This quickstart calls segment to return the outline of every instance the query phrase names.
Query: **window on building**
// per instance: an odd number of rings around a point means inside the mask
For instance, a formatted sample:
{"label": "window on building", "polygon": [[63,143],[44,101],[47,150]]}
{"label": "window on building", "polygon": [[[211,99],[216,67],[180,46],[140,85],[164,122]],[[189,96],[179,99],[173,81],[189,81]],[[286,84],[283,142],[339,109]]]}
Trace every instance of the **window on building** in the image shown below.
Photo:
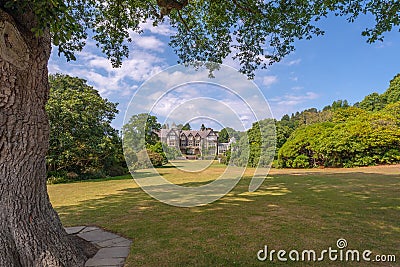
{"label": "window on building", "polygon": [[194,144],[194,137],[193,136],[189,136],[188,141],[188,146],[193,146]]}
{"label": "window on building", "polygon": [[183,146],[187,146],[187,141],[186,136],[182,135],[180,139],[180,145]]}
{"label": "window on building", "polygon": [[196,136],[195,141],[195,146],[200,146],[201,138],[200,136]]}

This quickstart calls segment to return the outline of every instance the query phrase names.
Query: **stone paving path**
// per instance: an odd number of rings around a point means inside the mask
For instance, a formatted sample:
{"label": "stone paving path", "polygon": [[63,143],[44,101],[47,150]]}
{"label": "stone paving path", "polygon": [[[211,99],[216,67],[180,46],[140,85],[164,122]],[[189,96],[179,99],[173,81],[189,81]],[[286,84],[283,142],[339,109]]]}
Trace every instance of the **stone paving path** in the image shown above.
{"label": "stone paving path", "polygon": [[87,261],[85,265],[87,267],[123,267],[126,259],[129,253],[132,241],[112,233],[103,230],[97,227],[75,226],[77,227],[71,227],[65,228],[68,234],[72,234],[84,239],[90,242],[99,248],[97,254],[92,258]]}

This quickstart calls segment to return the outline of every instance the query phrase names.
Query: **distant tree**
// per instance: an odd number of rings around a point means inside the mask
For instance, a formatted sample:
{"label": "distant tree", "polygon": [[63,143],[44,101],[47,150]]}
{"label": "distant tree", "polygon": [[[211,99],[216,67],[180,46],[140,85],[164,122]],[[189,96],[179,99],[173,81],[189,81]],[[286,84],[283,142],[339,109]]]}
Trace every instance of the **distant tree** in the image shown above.
{"label": "distant tree", "polygon": [[229,134],[226,128],[223,128],[218,134],[218,141],[221,143],[225,143],[229,142]]}
{"label": "distant tree", "polygon": [[341,108],[346,108],[350,106],[347,100],[337,100],[335,101],[330,105],[324,107],[323,110],[324,111],[331,110],[335,110]]}
{"label": "distant tree", "polygon": [[379,94],[375,92],[367,96],[359,103],[358,102],[358,107],[360,107],[362,109],[369,111],[377,111],[383,109],[386,104],[386,102],[384,98]]}
{"label": "distant tree", "polygon": [[329,110],[325,110],[321,112],[319,111],[315,108],[310,108],[312,109],[308,109],[301,112],[296,112],[296,115],[292,118],[290,124],[289,122],[289,127],[293,129],[295,129],[303,125],[309,125],[314,123],[327,121],[331,120],[332,116],[332,112]]}
{"label": "distant tree", "polygon": [[279,149],[279,148],[283,146],[283,145],[287,140],[290,136],[293,131],[293,129],[288,126],[287,125],[286,120],[284,121],[277,121],[276,124],[276,140],[277,138],[276,147],[278,151]]}
{"label": "distant tree", "polygon": [[124,142],[124,147],[129,147],[135,151],[140,151],[145,149],[146,145],[152,145],[156,144],[159,140],[159,138],[156,132],[161,129],[161,124],[157,122],[157,117],[144,113],[142,113],[137,115],[133,115],[129,120],[129,122],[122,127],[122,131]]}
{"label": "distant tree", "polygon": [[355,104],[355,106],[363,109],[369,111],[378,111],[383,109],[387,104],[394,103],[400,101],[400,74],[397,74],[390,82],[389,88],[382,94],[379,94],[375,92],[367,96],[360,102]]}
{"label": "distant tree", "polygon": [[332,117],[332,121],[336,123],[340,122],[344,122],[350,120],[348,119],[354,118],[360,116],[367,116],[368,112],[363,109],[355,107],[348,107],[350,108],[336,110],[333,114]]}
{"label": "distant tree", "polygon": [[204,131],[206,128],[203,123],[200,128],[201,131]]}
{"label": "distant tree", "polygon": [[[275,151],[276,146],[275,125],[275,121],[271,119],[265,119],[260,121],[253,123],[252,127],[245,134],[241,135],[240,139],[236,143],[232,144],[232,151],[228,155],[227,161],[231,160],[234,165],[241,166],[246,166],[253,167],[260,166],[265,167],[272,163],[273,158]],[[247,155],[248,155],[248,159],[246,160]]]}
{"label": "distant tree", "polygon": [[382,97],[385,101],[385,102],[389,104],[391,103],[395,103],[399,101],[400,101],[400,73],[396,75],[390,82],[389,88],[383,93]]}
{"label": "distant tree", "polygon": [[189,123],[187,123],[184,125],[183,126],[181,129],[184,130],[191,130],[191,127]]}
{"label": "distant tree", "polygon": [[50,88],[50,96],[46,108],[49,117],[50,125],[50,135],[49,150],[47,158],[47,169],[51,172],[74,172],[81,175],[86,174],[88,175],[102,171],[106,172],[111,168],[115,170],[117,166],[124,162],[122,154],[122,146],[118,131],[111,126],[111,122],[115,117],[118,112],[116,103],[112,103],[107,100],[102,98],[94,88],[86,84],[85,80],[75,77],[59,74],[49,76]]}
{"label": "distant tree", "polygon": [[[156,118],[158,117],[143,113],[131,117],[128,123],[124,125],[122,129],[124,144],[124,155],[128,158],[127,161],[128,166],[131,171],[142,168],[148,168],[152,166],[160,166],[167,163],[168,159],[157,132],[161,130],[161,125]],[[171,157],[176,157],[176,151],[172,150],[173,149],[167,150]]]}
{"label": "distant tree", "polygon": [[288,114],[285,114],[281,119],[282,123],[284,121],[289,122],[290,120],[290,118]]}
{"label": "distant tree", "polygon": [[226,127],[222,129],[221,130],[218,134],[218,141],[221,143],[228,143],[233,138],[237,140],[241,139],[240,138],[240,135],[241,133],[230,127]]}

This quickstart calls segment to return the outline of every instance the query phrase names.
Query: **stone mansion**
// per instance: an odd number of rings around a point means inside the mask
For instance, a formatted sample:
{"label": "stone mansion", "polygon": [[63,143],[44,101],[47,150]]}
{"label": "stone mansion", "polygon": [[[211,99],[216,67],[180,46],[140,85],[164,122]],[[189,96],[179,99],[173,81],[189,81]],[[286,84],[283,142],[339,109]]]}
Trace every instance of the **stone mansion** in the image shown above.
{"label": "stone mansion", "polygon": [[202,130],[180,130],[173,124],[170,129],[162,129],[157,132],[161,142],[168,145],[170,147],[174,147],[179,150],[182,154],[188,158],[197,158],[196,156],[200,155],[204,158],[215,157],[218,153],[218,133],[211,128],[206,128]]}

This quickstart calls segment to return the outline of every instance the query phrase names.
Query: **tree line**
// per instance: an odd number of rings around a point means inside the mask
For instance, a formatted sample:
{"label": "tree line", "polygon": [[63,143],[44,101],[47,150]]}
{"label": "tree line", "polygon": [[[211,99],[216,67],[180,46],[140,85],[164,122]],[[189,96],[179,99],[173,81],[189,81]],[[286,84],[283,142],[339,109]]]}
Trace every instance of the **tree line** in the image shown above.
{"label": "tree line", "polygon": [[[360,102],[350,105],[347,100],[338,100],[320,110],[312,108],[289,115],[285,115],[279,120],[267,119],[256,122],[247,132],[240,132],[228,127],[222,129],[219,133],[219,142],[226,143],[233,137],[237,140],[231,144],[229,150],[219,157],[223,163],[241,166],[269,166],[285,168],[334,167],[348,167],[400,163],[400,73],[390,81],[389,87],[383,94],[373,93],[367,96]],[[86,80],[61,74],[50,75],[50,97],[46,107],[50,123],[50,143],[47,161],[48,178],[50,182],[57,182],[122,175],[131,170],[153,166],[160,167],[170,160],[181,156],[179,151],[161,143],[159,138],[155,132],[167,126],[157,122],[157,117],[147,114],[139,114],[132,116],[127,124],[123,126],[121,133],[112,127],[111,123],[118,111],[117,104],[102,98],[94,88],[86,84]],[[191,125],[177,125],[184,129],[191,129]],[[122,149],[122,135],[126,146]]]}
{"label": "tree line", "polygon": [[[294,168],[327,167],[343,167],[364,166],[400,163],[400,73],[390,81],[389,87],[383,94],[373,93],[367,96],[360,102],[350,105],[347,100],[338,100],[320,110],[312,108],[290,115],[286,114],[279,120],[275,120],[276,150],[273,163],[273,167]],[[241,150],[244,154],[249,153],[249,160],[246,164],[239,160],[242,156],[236,157],[231,164],[246,165],[256,167],[261,159],[261,166],[268,162],[259,157],[261,144],[260,132],[271,131],[266,125],[270,125],[271,118],[254,123],[252,128],[247,131],[247,135],[242,137],[233,147],[234,148],[248,141],[248,147]],[[227,159],[229,159],[232,152],[228,152]]]}

